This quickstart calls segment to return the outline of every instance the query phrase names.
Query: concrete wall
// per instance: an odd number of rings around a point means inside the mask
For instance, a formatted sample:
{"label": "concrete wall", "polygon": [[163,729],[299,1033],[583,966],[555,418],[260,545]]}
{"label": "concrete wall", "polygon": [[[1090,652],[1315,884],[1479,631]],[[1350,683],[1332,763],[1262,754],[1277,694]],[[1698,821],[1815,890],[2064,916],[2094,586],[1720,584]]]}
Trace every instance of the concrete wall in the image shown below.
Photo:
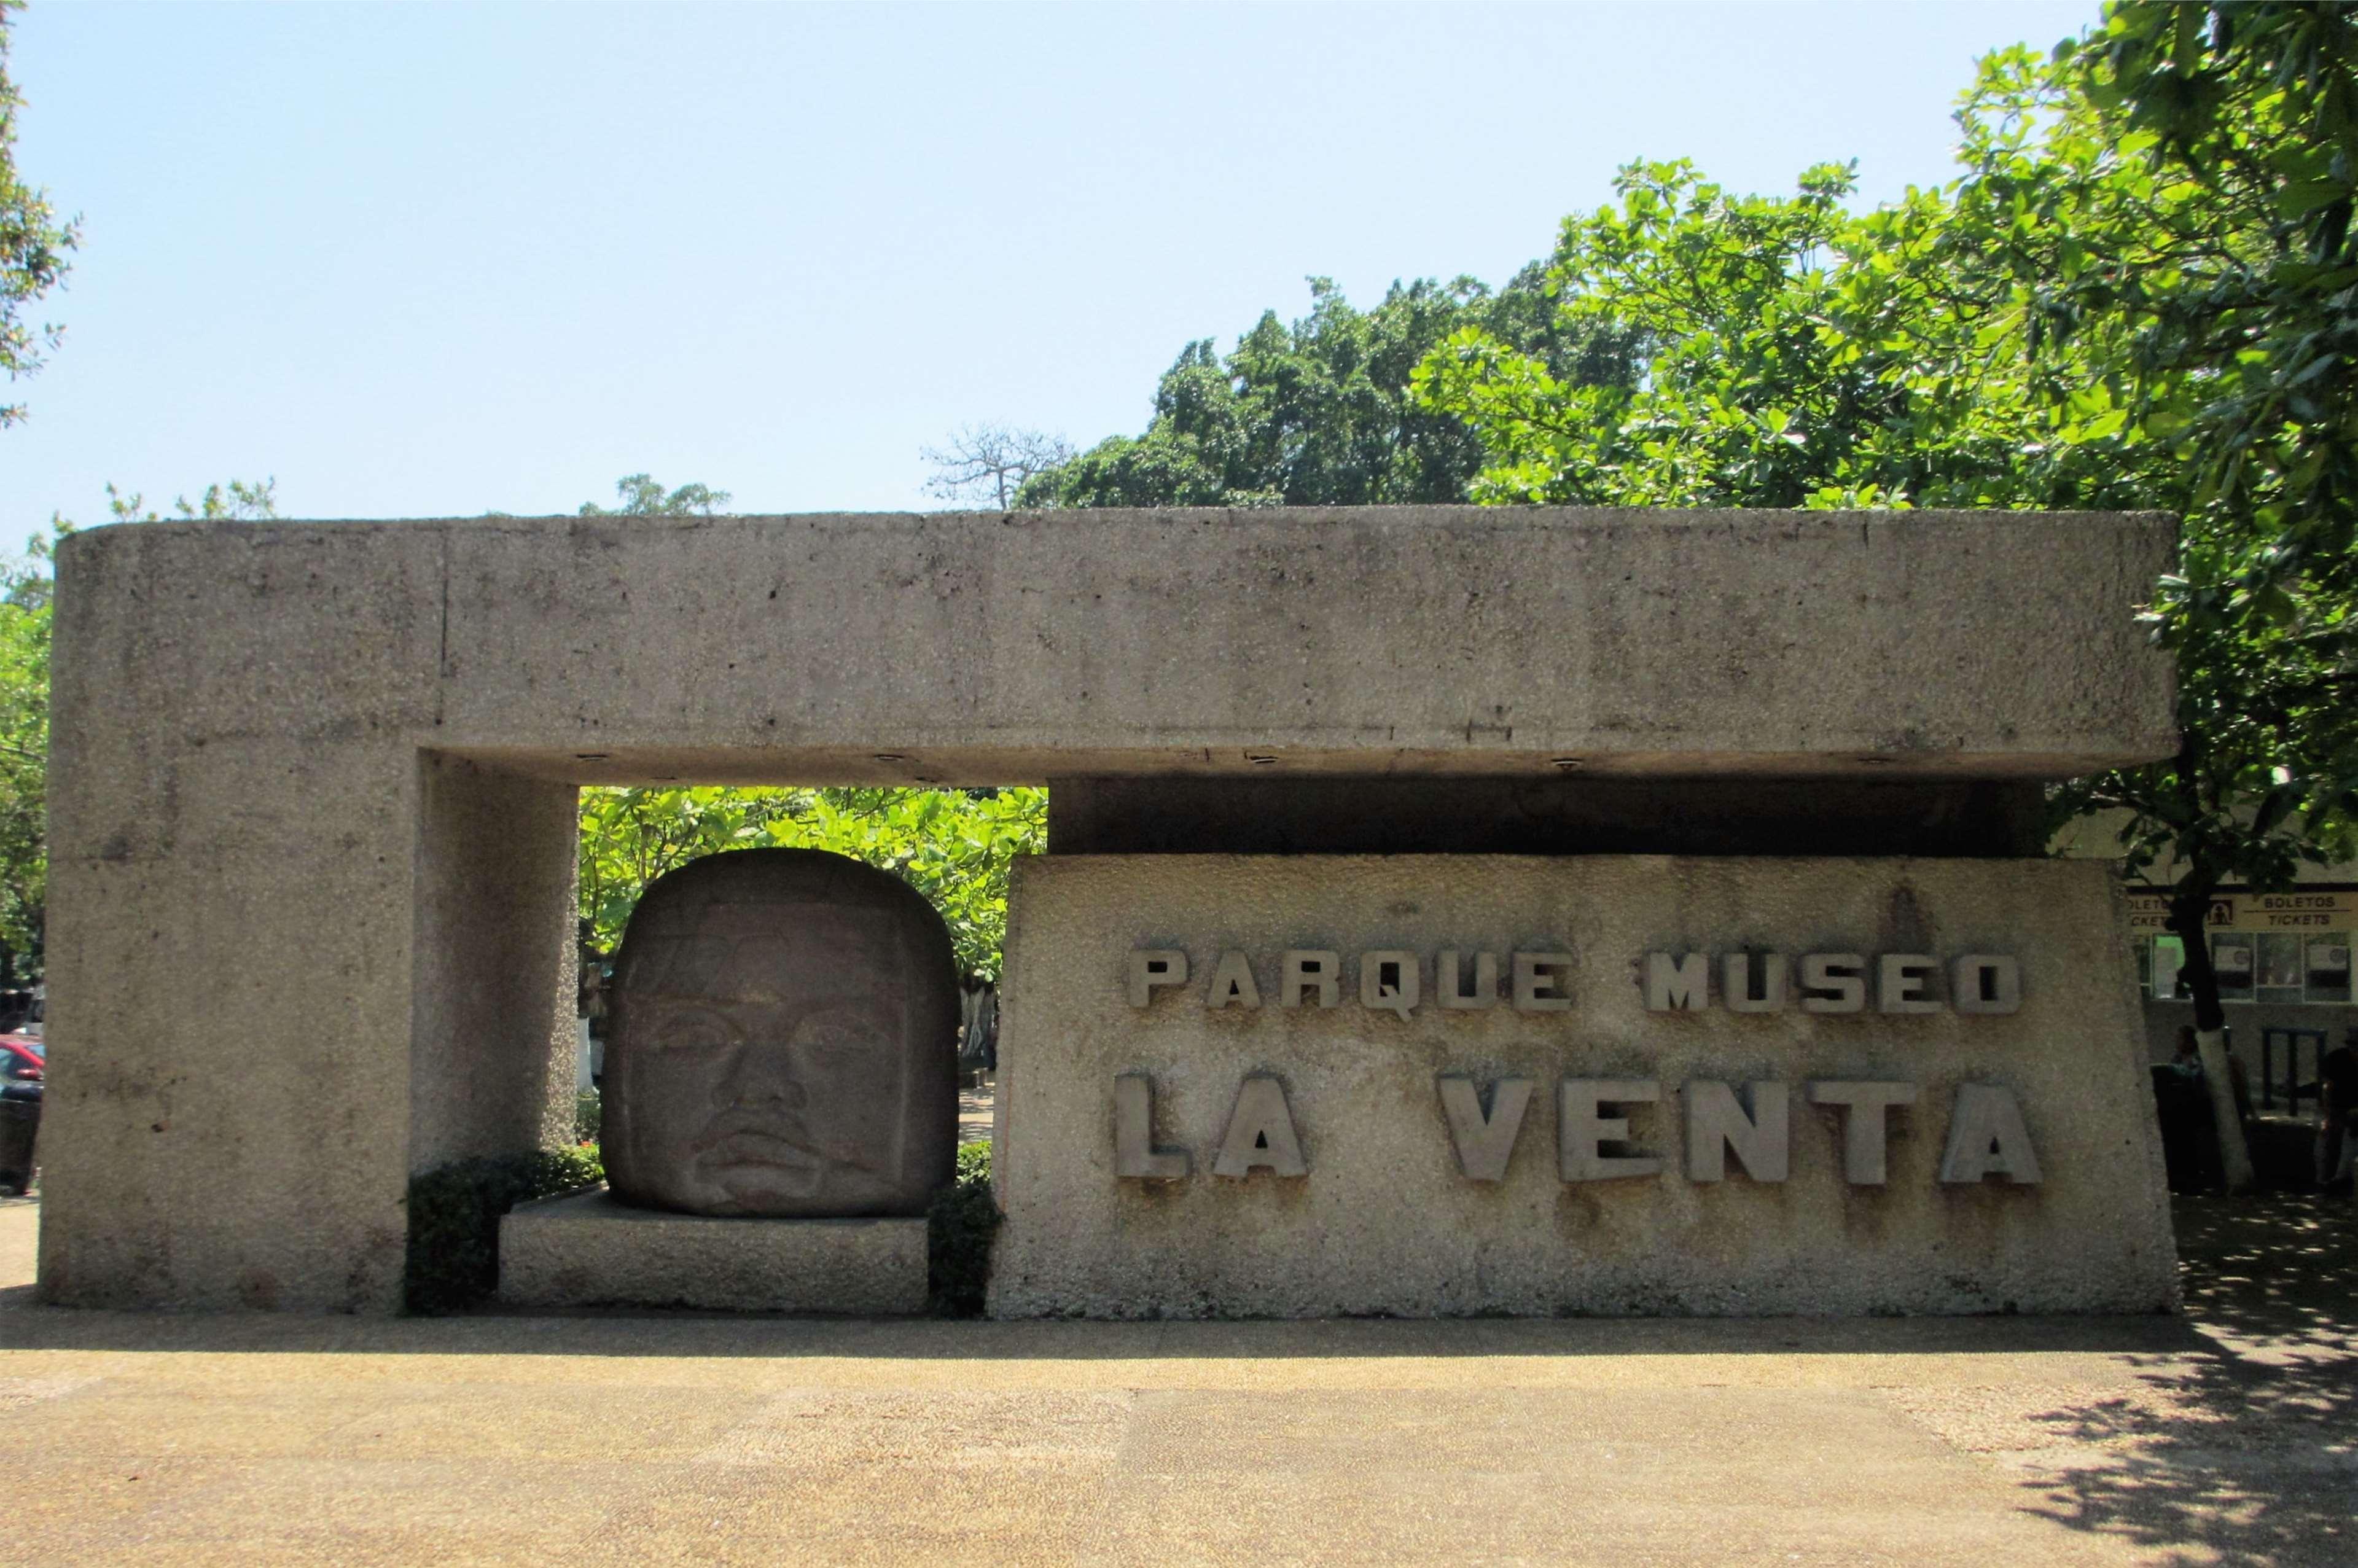
{"label": "concrete wall", "polygon": [[260,706],[293,733],[336,724],[571,782],[720,781],[1015,783],[1157,773],[1632,773],[2042,778],[2154,757],[2170,750],[2169,667],[2130,617],[2166,560],[2171,524],[2157,514],[1639,513],[1548,509],[1376,508],[759,518],[476,520],[447,523],[150,524],[86,531],[63,547],[60,590],[124,659],[155,666],[157,694],[189,734]]}
{"label": "concrete wall", "polygon": [[1441,510],[148,524],[88,530],[60,548],[51,755],[50,1078],[41,1290],[60,1303],[388,1310],[398,1302],[405,1181],[413,1169],[560,1129],[569,966],[571,789],[593,782],[1005,783],[1141,774],[1737,775],[2039,779],[2168,752],[2169,669],[2129,620],[2169,548],[2169,523],[2148,515],[1673,514]]}
{"label": "concrete wall", "polygon": [[570,968],[571,789],[432,758],[442,546],[431,530],[371,530],[362,570],[331,529],[157,535],[113,528],[63,553],[54,653],[49,1032],[57,1065],[45,1111],[41,1292],[77,1304],[393,1311],[398,1303],[412,1158],[538,1141],[555,1098],[554,1008]]}
{"label": "concrete wall", "polygon": [[[101,840],[98,853],[52,858],[49,1032],[59,1065],[46,1109],[40,1287],[46,1299],[77,1304],[392,1311],[399,1303],[408,1175],[454,1158],[540,1147],[568,1135],[573,1102],[573,789],[389,744],[218,739],[157,746],[165,814],[144,844]],[[82,791],[81,753],[69,742],[53,758],[52,778]]]}
{"label": "concrete wall", "polygon": [[75,671],[81,630],[61,616],[58,630],[47,1030],[56,1067],[45,1108],[40,1288],[46,1299],[75,1304],[388,1309],[398,1303],[407,1162],[416,753],[406,745],[320,746],[268,736],[181,741],[151,731],[149,758],[121,759]]}
{"label": "concrete wall", "polygon": [[[990,1291],[994,1314],[1135,1316],[1616,1313],[1722,1314],[2157,1310],[2175,1299],[2175,1261],[2121,903],[2111,868],[2090,862],[1617,858],[1048,857],[1019,863],[1012,899],[999,1072],[998,1186],[1006,1211]],[[2022,963],[2024,1004],[2006,1016],[1766,1013],[1647,1011],[1636,979],[1647,951],[2013,954]],[[1693,1078],[1790,1084],[1790,1178],[1694,1182],[1682,1173],[1680,1086]],[[1554,1087],[1564,1076],[1660,1079],[1665,1102],[1633,1113],[1639,1150],[1667,1157],[1660,1177],[1571,1183],[1559,1179]],[[1433,1006],[1432,957],[1441,948],[1563,950],[1575,956],[1570,1010],[1449,1011]],[[1935,1178],[1953,1104],[1966,1084],[2000,1085],[2017,1095],[2043,1172],[2039,1185],[1946,1185]],[[1434,1084],[1444,1073],[1539,1085],[1502,1183],[1461,1174]],[[1217,1176],[1211,1169],[1243,1078],[1257,1073],[1282,1081],[1310,1166],[1307,1175]],[[1802,1100],[1801,1085],[1820,1078],[1902,1080],[1919,1086],[1919,1103],[1892,1115],[1887,1185],[1845,1183],[1840,1115]],[[1129,1072],[1154,1081],[1154,1146],[1190,1152],[1189,1178],[1158,1183],[1117,1175],[1113,1080]],[[1407,1020],[1361,1006],[1350,955],[1375,948],[1422,954],[1424,1000]],[[1290,947],[1345,954],[1341,1006],[1278,1006],[1275,956]],[[1261,1008],[1207,1011],[1203,985],[1220,948],[1258,955]],[[1124,966],[1133,946],[1187,951],[1191,981],[1130,1006]]]}
{"label": "concrete wall", "polygon": [[421,831],[418,837],[410,1089],[410,1171],[420,1173],[452,1160],[569,1142],[577,1097],[577,963],[575,878],[579,830],[577,789],[569,785],[501,773],[431,752],[421,759]]}

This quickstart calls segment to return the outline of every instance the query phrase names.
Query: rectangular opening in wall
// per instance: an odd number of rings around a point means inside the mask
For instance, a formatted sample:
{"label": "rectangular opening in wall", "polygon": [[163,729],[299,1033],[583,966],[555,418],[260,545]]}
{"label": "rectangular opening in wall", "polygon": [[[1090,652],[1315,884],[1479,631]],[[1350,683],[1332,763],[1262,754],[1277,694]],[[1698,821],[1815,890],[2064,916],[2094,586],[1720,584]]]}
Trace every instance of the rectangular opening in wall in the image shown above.
{"label": "rectangular opening in wall", "polygon": [[594,1138],[599,1127],[609,981],[631,913],[654,881],[706,856],[752,849],[803,849],[834,852],[891,873],[915,889],[941,916],[949,935],[962,994],[957,1044],[962,1079],[976,1082],[994,1065],[998,985],[1002,967],[1009,874],[1015,857],[1045,852],[1048,791],[1039,786],[910,787],[897,786],[705,785],[666,782],[648,785],[582,787],[579,811],[578,971],[580,978],[576,1070],[579,1132]]}
{"label": "rectangular opening in wall", "polygon": [[2256,936],[2256,969],[2255,980],[2256,1000],[2265,1004],[2299,1004],[2304,998],[2304,939],[2297,934],[2268,933]]}
{"label": "rectangular opening in wall", "polygon": [[2224,1002],[2248,1002],[2254,1000],[2255,992],[2255,942],[2250,935],[2221,934],[2211,937],[2212,961],[2221,1000]]}
{"label": "rectangular opening in wall", "polygon": [[2305,996],[2311,1004],[2347,1005],[2352,1000],[2350,933],[2343,931],[2310,936],[2306,939]]}

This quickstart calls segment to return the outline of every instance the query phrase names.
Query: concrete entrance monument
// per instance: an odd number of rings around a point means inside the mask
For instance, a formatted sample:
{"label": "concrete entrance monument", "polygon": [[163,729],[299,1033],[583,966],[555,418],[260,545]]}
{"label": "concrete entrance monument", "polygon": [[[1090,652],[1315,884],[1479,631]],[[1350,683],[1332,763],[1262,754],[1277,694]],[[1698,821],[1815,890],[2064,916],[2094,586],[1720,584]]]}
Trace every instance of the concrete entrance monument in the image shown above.
{"label": "concrete entrance monument", "polygon": [[[1017,868],[1001,1036],[993,1310],[1006,1314],[2149,1310],[2173,1299],[2171,1238],[2111,871],[2040,860],[2040,783],[2169,753],[2169,668],[2132,619],[2168,557],[2169,522],[2136,514],[1627,513],[1438,508],[851,517],[146,524],[87,531],[60,549],[53,700],[50,1087],[40,1291],[57,1303],[387,1311],[397,1305],[409,1175],[563,1137],[572,1099],[575,791],[590,783],[1050,784],[1048,854]],[[551,1243],[660,1274],[708,1245],[675,1227],[784,1238],[808,1225],[889,1226],[936,1169],[889,1153],[891,1115],[838,1149],[807,1128],[707,1112],[735,1074],[768,1075],[770,1108],[828,1092],[780,1015],[784,1047],[667,1078],[618,1120],[616,1188],[657,1204]],[[711,1304],[760,1304],[760,1280],[799,1267],[850,1300],[903,1263],[739,1239]],[[855,918],[830,937],[760,947],[746,977],[835,973],[892,944]],[[648,1008],[770,1008],[727,960],[706,976],[653,965]],[[848,1016],[878,1033],[933,1005],[902,981],[861,989]]]}

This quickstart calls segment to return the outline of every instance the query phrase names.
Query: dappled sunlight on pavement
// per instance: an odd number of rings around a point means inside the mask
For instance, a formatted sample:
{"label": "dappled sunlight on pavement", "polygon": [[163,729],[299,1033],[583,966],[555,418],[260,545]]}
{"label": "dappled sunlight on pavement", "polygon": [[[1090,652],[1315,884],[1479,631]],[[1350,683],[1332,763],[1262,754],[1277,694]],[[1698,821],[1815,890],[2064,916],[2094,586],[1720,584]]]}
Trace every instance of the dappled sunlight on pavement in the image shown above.
{"label": "dappled sunlight on pavement", "polygon": [[995,1085],[987,1079],[982,1087],[961,1087],[959,1094],[959,1125],[958,1139],[961,1144],[977,1141],[987,1141],[990,1139],[994,1109]]}
{"label": "dappled sunlight on pavement", "polygon": [[2176,1201],[2189,1319],[2199,1339],[2183,1353],[2124,1357],[2135,1373],[2130,1385],[2093,1397],[2085,1390],[2019,1381],[1970,1391],[1897,1390],[1893,1400],[1950,1444],[2017,1472],[2033,1510],[2069,1528],[2152,1548],[2157,1562],[2342,1565],[2358,1563],[2358,1228],[2348,1200],[2268,1194],[2248,1199],[2182,1197]]}

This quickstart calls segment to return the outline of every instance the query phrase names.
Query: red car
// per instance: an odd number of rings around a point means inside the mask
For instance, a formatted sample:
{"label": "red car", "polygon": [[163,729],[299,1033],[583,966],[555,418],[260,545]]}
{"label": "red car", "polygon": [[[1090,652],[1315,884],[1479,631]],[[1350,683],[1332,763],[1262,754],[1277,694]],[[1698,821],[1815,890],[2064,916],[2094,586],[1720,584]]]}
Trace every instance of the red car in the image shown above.
{"label": "red car", "polygon": [[20,1195],[29,1188],[34,1173],[36,1142],[44,1090],[45,1048],[38,1038],[0,1034],[0,1195]]}
{"label": "red car", "polygon": [[24,1082],[39,1083],[44,1079],[45,1048],[39,1038],[15,1034],[0,1035],[0,1082]]}

